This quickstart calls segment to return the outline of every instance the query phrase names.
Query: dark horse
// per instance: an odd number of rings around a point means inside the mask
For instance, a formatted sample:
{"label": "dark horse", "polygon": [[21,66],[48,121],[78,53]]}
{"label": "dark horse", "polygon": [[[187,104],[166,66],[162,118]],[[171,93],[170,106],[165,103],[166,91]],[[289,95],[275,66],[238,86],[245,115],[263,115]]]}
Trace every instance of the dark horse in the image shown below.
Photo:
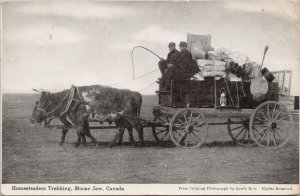
{"label": "dark horse", "polygon": [[143,145],[143,129],[140,124],[139,119],[142,100],[140,93],[134,92],[129,90],[117,89],[99,85],[95,85],[93,86],[88,86],[78,87],[72,86],[71,90],[66,90],[55,93],[51,93],[47,91],[41,91],[41,96],[39,101],[37,101],[32,114],[31,123],[38,124],[45,123],[46,127],[53,118],[59,118],[63,124],[61,141],[60,144],[63,144],[68,130],[71,126],[76,126],[78,138],[75,144],[78,147],[81,143],[86,144],[86,140],[85,136],[88,136],[95,145],[97,142],[90,132],[89,123],[90,120],[102,122],[114,122],[118,128],[118,131],[109,146],[111,146],[122,143],[123,136],[125,128],[127,128],[129,133],[130,143],[135,144],[132,132],[133,128],[137,129],[141,145]]}

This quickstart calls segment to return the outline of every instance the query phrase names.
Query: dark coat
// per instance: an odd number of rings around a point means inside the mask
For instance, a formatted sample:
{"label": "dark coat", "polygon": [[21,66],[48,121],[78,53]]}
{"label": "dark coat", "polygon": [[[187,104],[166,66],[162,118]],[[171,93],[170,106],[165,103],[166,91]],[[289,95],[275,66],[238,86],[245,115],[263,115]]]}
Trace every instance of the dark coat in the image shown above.
{"label": "dark coat", "polygon": [[179,51],[175,49],[175,50],[169,52],[167,57],[166,62],[168,64],[170,63],[174,65],[176,61],[180,58],[180,53]]}
{"label": "dark coat", "polygon": [[182,72],[187,73],[197,73],[198,69],[197,64],[192,58],[192,54],[187,50],[183,50],[185,51],[180,52],[180,56],[178,60],[175,62],[175,66]]}

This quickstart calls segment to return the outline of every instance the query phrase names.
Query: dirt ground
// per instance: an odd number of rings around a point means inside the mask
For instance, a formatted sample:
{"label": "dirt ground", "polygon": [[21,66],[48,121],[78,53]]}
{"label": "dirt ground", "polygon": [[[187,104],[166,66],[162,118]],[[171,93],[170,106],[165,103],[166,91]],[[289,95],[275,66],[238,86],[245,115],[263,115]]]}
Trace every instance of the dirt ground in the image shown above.
{"label": "dirt ground", "polygon": [[[167,143],[163,148],[155,143],[150,129],[145,130],[146,147],[141,148],[132,147],[128,143],[128,134],[125,132],[125,145],[118,147],[110,148],[106,147],[107,142],[111,140],[117,130],[92,130],[93,134],[99,142],[99,146],[94,146],[89,142],[87,147],[80,147],[76,149],[73,145],[76,139],[76,130],[70,130],[66,138],[66,143],[63,147],[58,145],[61,135],[61,130],[48,129],[41,127],[35,128],[30,126],[29,119],[35,102],[39,97],[35,95],[11,95],[3,95],[2,141],[3,139],[2,154],[3,158],[2,179],[3,183],[253,183],[264,183],[268,184],[277,183],[284,183],[299,184],[299,178],[299,126],[297,125],[288,144],[282,148],[275,150],[270,150],[254,146],[250,147],[234,146],[231,141],[225,126],[215,126],[209,130],[209,136],[205,145],[198,149],[187,149],[177,148]],[[144,101],[142,117],[150,118],[152,105],[156,102],[147,97]],[[136,133],[135,139],[138,140]]]}

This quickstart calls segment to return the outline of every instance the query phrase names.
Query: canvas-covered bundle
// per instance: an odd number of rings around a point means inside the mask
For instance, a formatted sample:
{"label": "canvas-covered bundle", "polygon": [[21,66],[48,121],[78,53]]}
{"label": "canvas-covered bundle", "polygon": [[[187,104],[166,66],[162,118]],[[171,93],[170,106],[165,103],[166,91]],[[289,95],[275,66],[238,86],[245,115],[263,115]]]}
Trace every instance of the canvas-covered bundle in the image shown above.
{"label": "canvas-covered bundle", "polygon": [[203,77],[212,77],[219,76],[225,78],[226,76],[226,72],[225,74],[226,66],[225,68],[226,63],[222,61],[218,60],[212,60],[198,59],[197,62],[200,71],[199,75]]}

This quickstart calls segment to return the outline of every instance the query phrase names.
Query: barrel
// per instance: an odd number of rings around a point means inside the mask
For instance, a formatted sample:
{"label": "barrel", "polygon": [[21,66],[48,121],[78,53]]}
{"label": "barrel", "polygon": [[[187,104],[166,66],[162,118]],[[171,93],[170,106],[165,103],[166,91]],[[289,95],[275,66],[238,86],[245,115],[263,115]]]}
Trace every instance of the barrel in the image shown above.
{"label": "barrel", "polygon": [[268,82],[272,82],[275,78],[273,74],[266,68],[266,67],[262,69],[261,72],[264,77]]}

